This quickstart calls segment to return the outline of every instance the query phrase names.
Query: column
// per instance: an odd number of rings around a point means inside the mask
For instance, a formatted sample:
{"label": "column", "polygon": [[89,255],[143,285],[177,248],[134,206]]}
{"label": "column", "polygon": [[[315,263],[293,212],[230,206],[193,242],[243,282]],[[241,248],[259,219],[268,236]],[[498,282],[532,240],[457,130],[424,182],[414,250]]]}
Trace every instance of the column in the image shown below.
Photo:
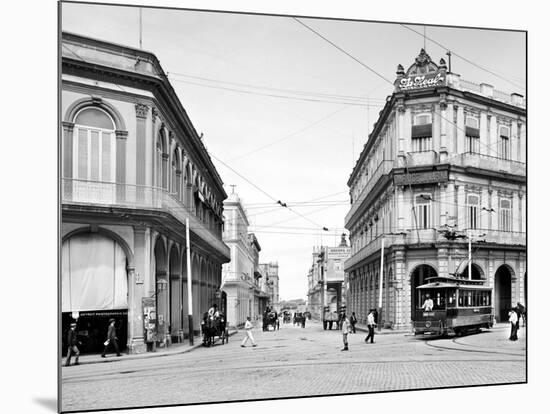
{"label": "column", "polygon": [[116,140],[116,200],[122,203],[126,202],[126,156],[127,158],[126,150],[126,146],[128,134],[127,131],[115,130]]}
{"label": "column", "polygon": [[411,152],[412,143],[411,140],[412,120],[412,116],[411,109],[406,107],[404,121],[404,126],[403,135],[405,147],[404,148],[405,153]]}
{"label": "column", "polygon": [[134,269],[128,270],[128,347],[130,353],[142,353],[146,351],[143,334],[144,330],[142,311],[142,300],[144,296],[144,277],[149,271],[149,254],[150,250],[149,241],[149,228],[134,226]]}
{"label": "column", "polygon": [[490,197],[488,188],[484,187],[482,189],[480,203],[480,229],[486,229],[490,228],[489,225],[491,218],[492,212],[482,209],[485,208],[490,209],[489,204],[490,206]]}
{"label": "column", "polygon": [[519,137],[518,136],[518,123],[516,120],[512,120],[511,127],[511,132],[510,141],[511,139],[510,148],[510,160],[517,161],[519,161],[518,154]]}
{"label": "column", "polygon": [[62,172],[63,188],[62,200],[72,200],[73,174],[73,149],[74,145],[73,141],[74,123],[70,122],[62,122],[63,130],[63,139],[62,152],[63,168]]}
{"label": "column", "polygon": [[446,129],[445,115],[444,108],[439,105],[434,105],[433,109],[432,120],[432,148],[435,152],[439,154],[440,147],[445,145],[443,140],[445,135]]}
{"label": "column", "polygon": [[[525,201],[526,203],[525,197],[523,192],[519,192],[518,197],[519,198],[518,207],[514,207],[512,211],[512,216],[515,217],[516,215],[519,222],[519,231],[522,232],[526,232],[525,214],[526,212],[525,205],[526,207]],[[516,212],[517,210],[517,214],[515,214]]]}
{"label": "column", "polygon": [[490,122],[490,129],[489,136],[490,134],[489,151],[489,155],[496,157],[498,156],[498,138],[497,123],[497,119],[494,113],[491,117]]}
{"label": "column", "polygon": [[465,228],[469,227],[469,223],[467,222],[467,218],[465,205],[466,201],[465,189],[464,185],[459,185],[457,193],[458,194],[457,201],[455,204],[457,208],[457,220],[458,226],[457,230],[461,230]]}
{"label": "column", "polygon": [[396,204],[395,208],[397,219],[397,226],[396,226],[399,231],[403,231],[405,229],[404,208],[404,202],[405,204],[404,195],[404,186],[400,186],[395,189],[395,196]]}
{"label": "column", "polygon": [[136,112],[136,183],[137,187],[136,196],[136,201],[141,202],[145,201],[145,192],[143,186],[147,185],[146,178],[146,168],[143,167],[146,165],[146,152],[147,148],[146,137],[146,120],[148,112],[148,106],[143,104],[135,104]]}
{"label": "column", "polygon": [[514,192],[513,195],[512,200],[511,213],[512,227],[511,227],[513,232],[520,232],[522,227],[521,224],[521,216],[522,210],[520,206],[521,204],[521,200],[518,194],[518,192]]}
{"label": "column", "polygon": [[450,206],[451,200],[447,197],[448,191],[448,187],[452,187],[452,185],[444,184],[438,184],[439,192],[439,203],[434,203],[439,205],[439,209],[438,226],[442,226],[447,224],[447,215],[450,215]]}
{"label": "column", "polygon": [[[487,203],[486,207],[490,210],[493,209],[496,211],[498,211],[495,204],[494,205],[493,196],[494,191],[492,188],[488,188],[487,191]],[[494,217],[495,213],[491,212],[487,212],[487,219],[486,224],[487,222],[487,226],[486,228],[490,230],[494,230],[495,228],[495,224],[494,226],[495,219]]]}
{"label": "column", "polygon": [[491,225],[492,225],[491,229],[494,230],[499,230],[499,223],[498,214],[499,210],[498,199],[498,192],[493,190],[491,196],[491,206],[495,211],[491,213]]}
{"label": "column", "polygon": [[163,153],[162,156],[162,188],[168,191],[169,191],[169,186],[168,188],[169,182],[168,178],[169,166],[169,154],[167,153]]}
{"label": "column", "polygon": [[[156,154],[156,142],[157,138],[156,125],[158,114],[158,110],[153,106],[151,110],[152,118],[152,145],[153,167],[151,173],[151,185],[154,187],[158,186],[158,179],[156,176],[157,172],[159,172],[161,168],[157,164],[158,160]],[[141,165],[137,162],[136,163],[137,169]]]}
{"label": "column", "polygon": [[458,154],[466,152],[465,139],[465,121],[464,110],[463,106],[455,106],[457,109],[457,125],[456,132],[457,130],[456,145],[456,153]]}
{"label": "column", "polygon": [[481,111],[480,116],[480,123],[479,128],[480,138],[480,154],[490,155],[488,147],[489,145],[488,127],[487,113]]}

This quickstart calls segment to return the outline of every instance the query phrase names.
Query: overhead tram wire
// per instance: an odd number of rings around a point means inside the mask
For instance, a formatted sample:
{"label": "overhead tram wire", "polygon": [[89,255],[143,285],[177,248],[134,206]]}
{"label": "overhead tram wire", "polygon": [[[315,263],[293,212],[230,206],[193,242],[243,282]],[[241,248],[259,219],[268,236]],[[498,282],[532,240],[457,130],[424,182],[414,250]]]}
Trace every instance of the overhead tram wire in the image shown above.
{"label": "overhead tram wire", "polygon": [[295,97],[284,95],[273,94],[250,91],[226,87],[211,85],[207,85],[195,82],[185,81],[180,79],[176,79],[172,78],[171,80],[175,82],[183,83],[203,87],[223,90],[235,92],[252,95],[256,95],[263,96],[293,100],[306,101],[311,102],[326,103],[342,105],[347,105],[363,107],[375,107],[379,108],[384,106],[382,103],[378,104],[363,103],[352,101],[339,101],[323,99],[318,99],[302,97]]}
{"label": "overhead tram wire", "polygon": [[[243,179],[263,194],[274,201],[276,203],[282,204],[281,202],[266,192],[234,169],[210,152],[209,154],[219,162],[229,169],[234,173]],[[291,211],[295,214],[301,217],[316,226],[323,230],[327,227],[322,226],[302,214],[297,212],[290,207],[286,206],[287,207],[283,207]]]}
{"label": "overhead tram wire", "polygon": [[318,36],[334,47],[342,52],[365,68],[384,80],[393,85],[393,83],[388,79],[368,66],[340,47],[325,37],[317,31],[301,21],[297,17],[293,17],[294,20]]}
{"label": "overhead tram wire", "polygon": [[502,80],[507,82],[523,90],[525,89],[525,86],[521,86],[502,76],[466,58],[458,54],[447,47],[425,35],[403,24],[399,24],[409,30],[419,35],[424,37],[429,40],[433,43],[448,51],[451,51],[453,56],[455,56],[480,69],[497,77]]}
{"label": "overhead tram wire", "polygon": [[[340,51],[348,56],[365,68],[372,72],[393,86],[394,86],[394,83],[355,57],[313,29],[301,21],[296,18],[292,18],[296,21],[317,35]],[[442,119],[454,127],[461,131],[466,132],[465,129],[461,128],[454,124],[451,120],[447,119],[437,112],[433,112],[437,115]],[[495,75],[495,76],[499,76],[484,68],[478,66],[479,68]],[[403,25],[405,27],[409,29],[422,36],[424,35],[408,27]],[[445,47],[432,39],[426,38],[442,47]],[[475,65],[478,64],[473,63],[459,55],[455,55]],[[491,146],[487,146],[488,149]],[[456,157],[457,155],[452,157]],[[448,50],[447,48],[444,49]]]}
{"label": "overhead tram wire", "polygon": [[[255,89],[262,89],[272,91],[285,93],[293,95],[299,95],[310,96],[333,99],[340,99],[349,100],[367,103],[369,99],[364,97],[348,95],[332,94],[317,92],[302,91],[298,90],[279,88],[268,87],[236,82],[225,81],[197,76],[183,74],[175,72],[169,72],[170,75],[174,75],[207,81],[208,82],[232,85]],[[370,101],[385,103],[385,100],[381,99],[370,99]]]}
{"label": "overhead tram wire", "polygon": [[277,140],[271,142],[239,156],[235,157],[230,161],[234,161],[255,153],[288,139],[303,132],[308,129],[313,127],[328,119],[347,108],[344,107],[337,110],[309,124],[302,128],[297,131],[291,133]]}

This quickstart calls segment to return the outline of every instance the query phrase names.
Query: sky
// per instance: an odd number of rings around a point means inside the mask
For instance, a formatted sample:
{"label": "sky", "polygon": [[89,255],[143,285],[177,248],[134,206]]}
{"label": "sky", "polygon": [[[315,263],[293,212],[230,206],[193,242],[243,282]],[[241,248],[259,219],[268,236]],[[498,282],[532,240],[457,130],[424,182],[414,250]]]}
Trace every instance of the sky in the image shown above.
{"label": "sky", "polygon": [[[452,51],[452,70],[464,79],[477,83],[487,83],[504,92],[525,94],[525,34],[521,32],[426,26],[407,24],[268,16],[167,9],[142,8],[142,47],[157,56],[197,131],[204,134],[203,140],[223,181],[227,194],[232,192],[232,184],[242,200],[251,224],[249,231],[255,233],[261,246],[260,262],[279,261],[280,299],[307,298],[307,277],[313,246],[338,245],[344,225],[344,218],[350,207],[347,182],[357,158],[387,96],[392,94],[397,64],[402,64],[407,69],[424,45],[435,63]],[[139,8],[63,3],[61,28],[63,30],[139,48]],[[276,206],[277,199],[285,203],[292,209]]]}

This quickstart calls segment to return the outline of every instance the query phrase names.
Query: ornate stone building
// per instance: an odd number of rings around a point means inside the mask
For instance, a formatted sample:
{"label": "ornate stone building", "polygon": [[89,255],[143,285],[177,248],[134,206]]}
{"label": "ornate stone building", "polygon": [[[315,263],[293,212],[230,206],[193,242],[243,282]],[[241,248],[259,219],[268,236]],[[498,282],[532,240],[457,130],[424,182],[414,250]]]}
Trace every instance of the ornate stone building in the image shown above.
{"label": "ornate stone building", "polygon": [[[222,264],[229,260],[229,248],[222,242],[223,200],[227,197],[221,180],[204,145],[155,56],[150,52],[64,32],[61,41],[61,156],[61,219],[62,326],[64,331],[74,318],[78,321],[77,331],[86,338],[85,351],[101,350],[109,318],[116,319],[122,346],[133,352],[143,352],[147,341],[161,347],[188,337],[188,270],[191,270],[192,283],[189,290],[192,294],[193,332],[199,333],[201,316],[214,301],[223,307],[220,290]],[[189,268],[186,251],[186,229],[190,235]]]}
{"label": "ornate stone building", "polygon": [[[353,255],[344,264],[349,276],[348,309],[355,311],[359,319],[364,322],[369,309],[378,307],[379,289],[382,289],[382,311],[380,318],[384,325],[399,328],[410,328],[412,310],[419,305],[415,290],[427,277],[435,275],[454,275],[482,280],[493,289],[493,305],[497,320],[505,321],[507,308],[526,300],[526,110],[522,95],[503,93],[486,84],[477,84],[463,80],[458,74],[450,73],[443,58],[437,65],[423,49],[407,71],[399,64],[393,94],[389,96],[349,178],[351,207],[344,222],[350,233]],[[383,241],[385,246],[383,280],[379,283],[380,261]],[[470,267],[468,257],[468,241],[472,243]]]}
{"label": "ornate stone building", "polygon": [[222,289],[227,296],[227,320],[231,326],[239,327],[243,326],[248,316],[254,319],[262,313],[266,306],[269,296],[267,289],[263,288],[260,281],[263,276],[260,270],[259,255],[261,248],[256,236],[248,231],[249,222],[241,201],[237,194],[233,193],[224,202],[224,211],[225,223],[223,235],[224,242],[230,247],[231,261],[223,265],[222,272]]}
{"label": "ornate stone building", "polygon": [[346,294],[346,275],[344,271],[344,261],[350,257],[351,250],[347,243],[344,235],[342,235],[341,243],[337,247],[321,246],[314,246],[312,254],[312,264],[308,273],[308,308],[314,319],[322,319],[324,307],[329,307],[329,312],[339,312],[343,306],[346,306],[347,299]]}

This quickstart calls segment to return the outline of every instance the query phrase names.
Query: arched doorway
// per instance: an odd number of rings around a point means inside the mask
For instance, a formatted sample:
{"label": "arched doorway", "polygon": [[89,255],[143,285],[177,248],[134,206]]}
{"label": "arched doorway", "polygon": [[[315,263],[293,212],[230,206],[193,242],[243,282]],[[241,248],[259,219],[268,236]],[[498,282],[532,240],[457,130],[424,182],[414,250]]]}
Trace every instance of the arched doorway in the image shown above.
{"label": "arched doorway", "polygon": [[61,254],[62,264],[62,340],[65,341],[70,324],[76,320],[78,339],[83,343],[79,350],[83,353],[102,352],[110,320],[114,318],[120,349],[126,348],[128,333],[128,300],[127,255],[124,248],[114,239],[102,233],[83,232],[75,234],[63,241]]}
{"label": "arched doorway", "polygon": [[420,296],[420,292],[418,292],[416,288],[421,285],[425,283],[428,278],[437,276],[437,272],[431,265],[423,264],[416,267],[411,274],[411,319],[415,313],[415,309],[421,306],[423,302],[422,298]]}
{"label": "arched doorway", "polygon": [[165,343],[166,336],[169,334],[168,329],[169,306],[168,289],[167,260],[166,250],[164,241],[161,236],[156,239],[154,250],[154,258],[155,292],[157,312],[157,340],[160,342]]}
{"label": "arched doorway", "polygon": [[[480,266],[472,262],[471,267],[472,275],[471,280],[484,280],[485,278],[484,273]],[[466,264],[461,274],[461,278],[469,279],[469,266],[467,265]]]}
{"label": "arched doorway", "polygon": [[507,265],[501,265],[497,270],[495,274],[495,293],[494,291],[495,299],[495,315],[498,322],[506,322],[508,317],[507,313],[512,306],[512,287],[511,289],[512,282],[513,270]]}
{"label": "arched doorway", "polygon": [[170,276],[170,334],[173,342],[179,342],[180,338],[180,333],[183,329],[182,322],[182,306],[181,283],[181,258],[177,246],[173,245],[170,250],[169,262]]}

